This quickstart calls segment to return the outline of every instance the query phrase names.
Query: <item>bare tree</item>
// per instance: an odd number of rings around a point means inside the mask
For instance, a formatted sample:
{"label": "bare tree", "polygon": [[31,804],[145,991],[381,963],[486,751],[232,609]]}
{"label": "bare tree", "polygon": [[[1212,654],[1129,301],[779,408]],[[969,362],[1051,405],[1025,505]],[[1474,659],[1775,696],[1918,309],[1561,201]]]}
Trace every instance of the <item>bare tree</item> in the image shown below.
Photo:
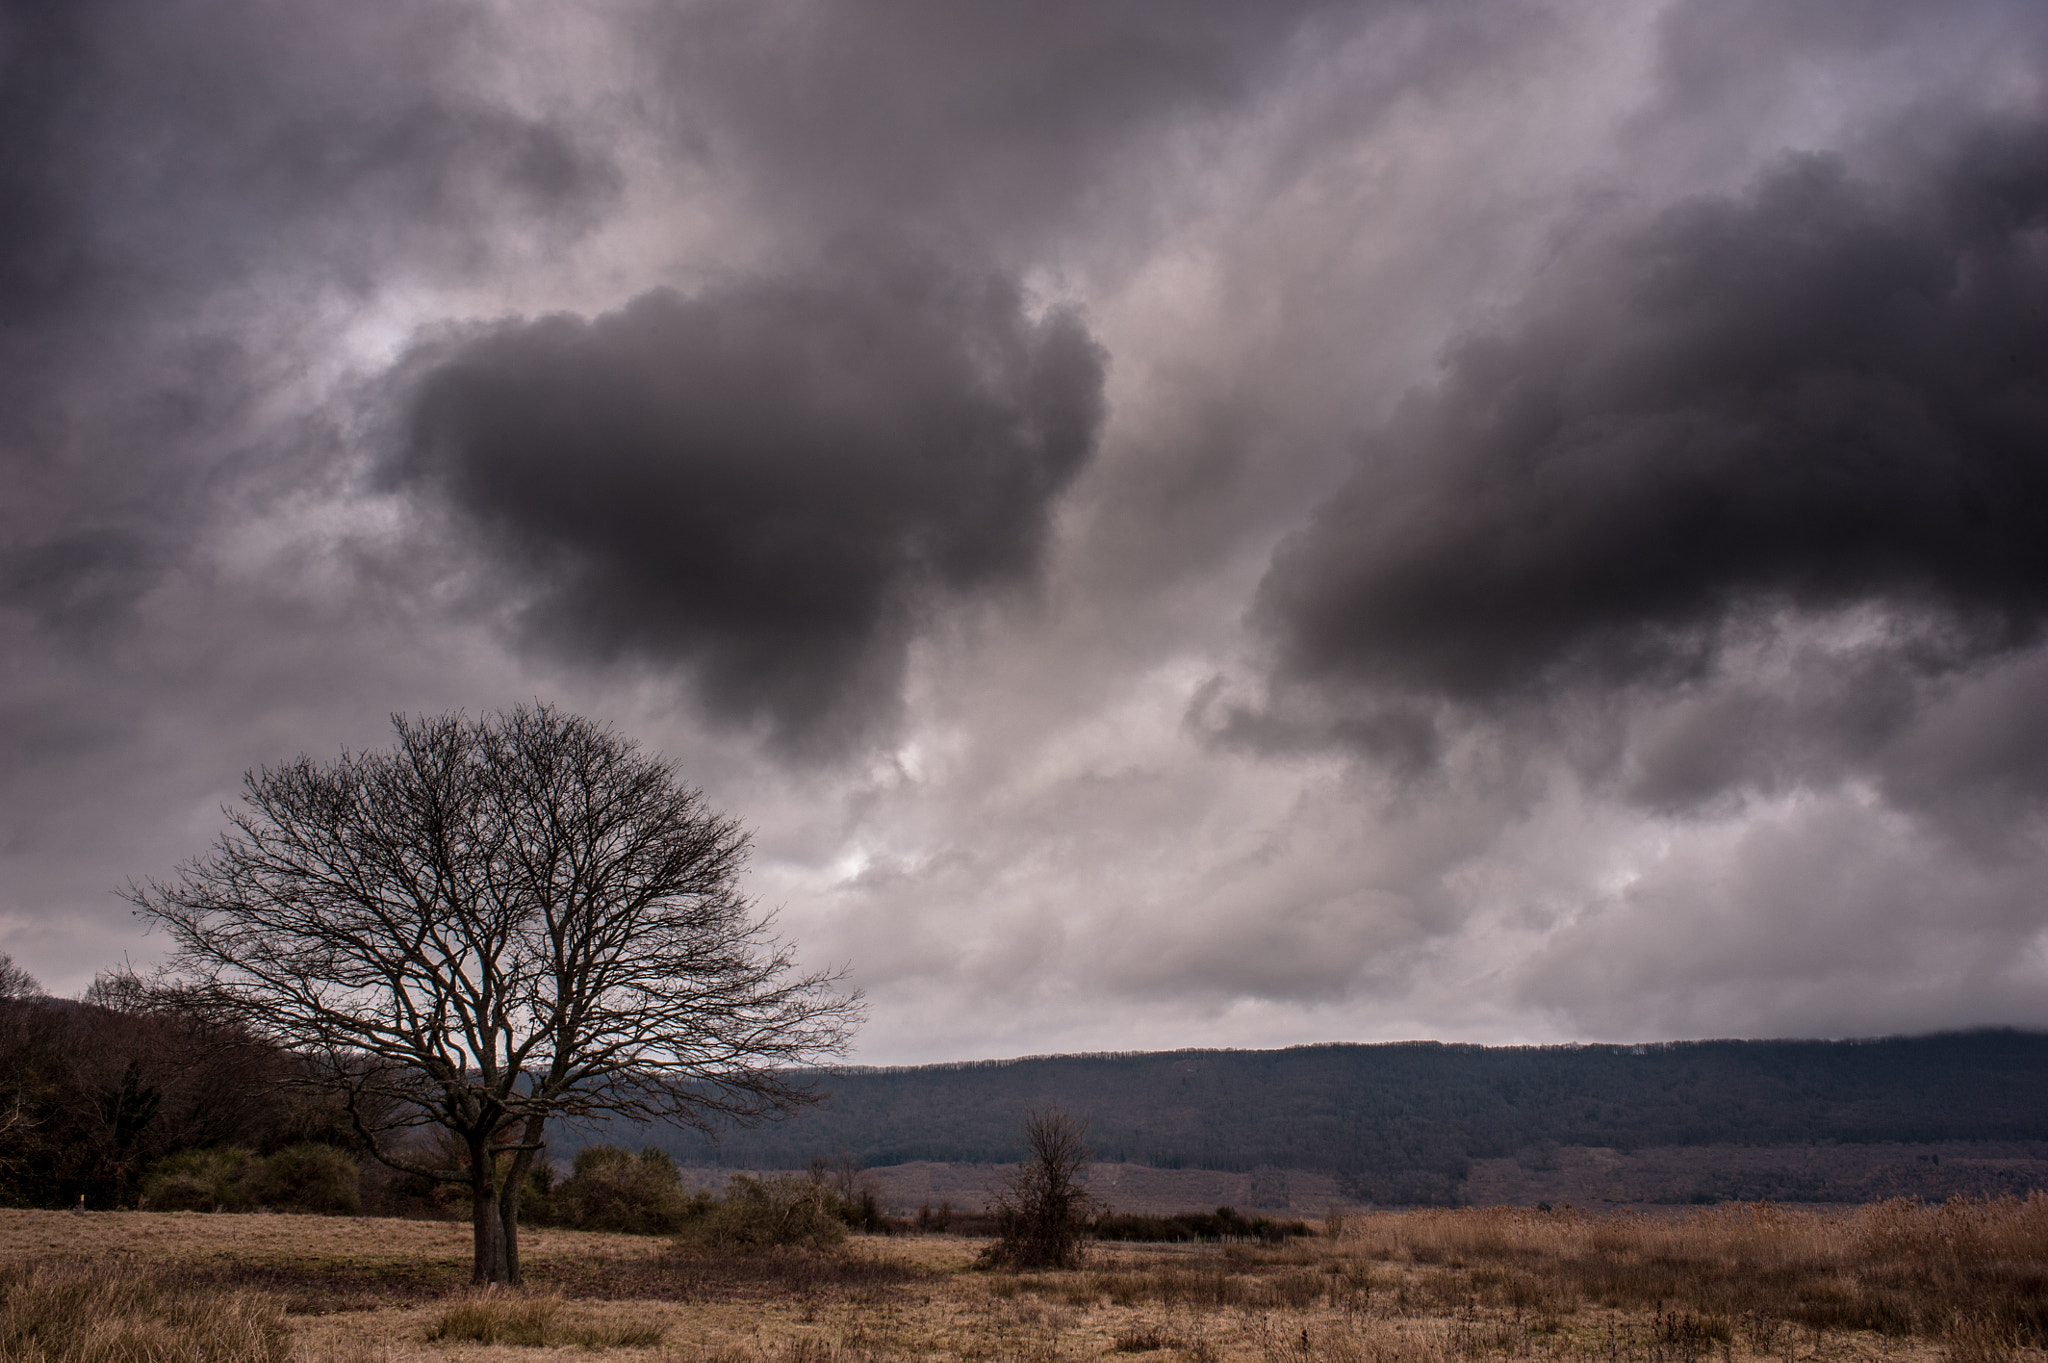
{"label": "bare tree", "polygon": [[0,1000],[11,1000],[41,997],[42,989],[35,979],[16,965],[8,954],[0,952]]}
{"label": "bare tree", "polygon": [[1091,1155],[1086,1145],[1086,1126],[1058,1109],[1025,1112],[1023,1126],[1025,1156],[1004,1186],[996,1191],[993,1205],[999,1228],[999,1240],[982,1253],[983,1264],[1006,1268],[1071,1268],[1080,1261],[1092,1202],[1083,1183],[1083,1173]]}
{"label": "bare tree", "polygon": [[[410,1175],[469,1185],[474,1207],[475,1281],[518,1283],[517,1201],[550,1117],[610,1115],[694,1124],[772,1117],[816,1098],[790,1071],[842,1053],[861,1014],[860,996],[836,994],[837,974],[803,971],[737,887],[750,839],[664,763],[606,728],[543,706],[483,717],[395,718],[396,748],[321,764],[307,758],[247,775],[243,802],[210,855],[182,866],[176,883],[130,886],[130,900],[178,944],[164,980],[188,1006],[235,1020],[305,1060],[298,1079],[341,1094],[357,1133],[377,1159]],[[418,1132],[443,1127],[463,1158],[436,1161]]]}

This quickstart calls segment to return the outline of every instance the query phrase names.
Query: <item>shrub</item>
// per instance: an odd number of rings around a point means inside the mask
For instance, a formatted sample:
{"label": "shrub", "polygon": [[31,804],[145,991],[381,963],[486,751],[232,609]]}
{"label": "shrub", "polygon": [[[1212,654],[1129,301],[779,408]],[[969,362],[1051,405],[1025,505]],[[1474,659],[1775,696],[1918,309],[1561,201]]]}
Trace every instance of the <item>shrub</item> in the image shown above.
{"label": "shrub", "polygon": [[142,1182],[142,1206],[155,1211],[244,1211],[259,1207],[337,1215],[353,1215],[362,1210],[359,1171],[355,1158],[331,1146],[303,1142],[262,1158],[237,1147],[181,1151],[153,1165]]}
{"label": "shrub", "polygon": [[1026,1154],[1006,1186],[993,1198],[999,1237],[977,1260],[982,1266],[1013,1269],[1073,1268],[1081,1259],[1090,1202],[1080,1180],[1089,1156],[1085,1141],[1085,1126],[1057,1110],[1042,1113],[1026,1111],[1023,1131]]}
{"label": "shrub", "polygon": [[203,1359],[218,1363],[286,1363],[290,1356],[288,1330],[281,1307],[267,1297],[172,1290],[140,1275],[97,1266],[41,1265],[0,1265],[0,1358],[53,1363],[153,1363],[169,1359]]}
{"label": "shrub", "polygon": [[835,1212],[843,1223],[852,1230],[872,1234],[888,1234],[892,1227],[881,1210],[873,1188],[864,1188],[852,1197],[834,1196]]}
{"label": "shrub", "polygon": [[1096,1238],[1107,1241],[1168,1243],[1192,1241],[1199,1238],[1186,1217],[1130,1214],[1118,1214],[1099,1217],[1092,1228]]}
{"label": "shrub", "polygon": [[1248,1219],[1231,1207],[1221,1206],[1212,1214],[1192,1213],[1173,1218],[1190,1228],[1190,1238],[1206,1241],[1256,1242],[1272,1245],[1291,1237],[1305,1237],[1314,1233],[1308,1224],[1300,1220],[1276,1221],[1263,1217]]}
{"label": "shrub", "polygon": [[790,1175],[760,1180],[737,1174],[731,1181],[727,1197],[690,1221],[678,1239],[685,1246],[746,1251],[783,1247],[821,1250],[839,1245],[845,1239],[846,1227],[838,1213],[838,1198],[820,1182]]}
{"label": "shrub", "polygon": [[556,1184],[539,1177],[527,1192],[523,1210],[529,1222],[592,1230],[646,1234],[672,1234],[709,1209],[710,1199],[684,1192],[679,1172],[667,1153],[651,1146],[636,1155],[614,1146],[601,1145],[586,1148],[577,1154],[571,1176]]}
{"label": "shrub", "polygon": [[330,1215],[355,1215],[361,1211],[362,1202],[358,1162],[347,1153],[328,1144],[302,1143],[286,1147],[246,1167],[240,1182],[252,1202],[263,1207]]}
{"label": "shrub", "polygon": [[153,1165],[142,1182],[142,1206],[155,1211],[242,1211],[253,1205],[244,1179],[256,1157],[246,1149],[228,1147],[216,1149],[194,1149],[177,1152]]}

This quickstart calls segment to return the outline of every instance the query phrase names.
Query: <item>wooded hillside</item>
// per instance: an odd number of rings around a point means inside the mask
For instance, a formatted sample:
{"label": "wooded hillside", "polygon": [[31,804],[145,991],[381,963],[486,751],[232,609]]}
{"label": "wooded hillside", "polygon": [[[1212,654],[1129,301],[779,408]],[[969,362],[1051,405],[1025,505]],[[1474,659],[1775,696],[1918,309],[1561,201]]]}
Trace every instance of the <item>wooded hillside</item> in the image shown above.
{"label": "wooded hillside", "polygon": [[1015,1160],[1018,1117],[1024,1108],[1058,1106],[1087,1120],[1098,1157],[1147,1165],[1244,1171],[1261,1166],[1332,1171],[1377,1202],[1450,1201],[1473,1161],[1551,1146],[1633,1149],[1676,1146],[2041,1140],[2048,1130],[2048,1035],[2003,1030],[1862,1041],[1711,1041],[1632,1046],[1487,1047],[1433,1043],[1316,1046],[1281,1050],[1103,1054],[893,1069],[848,1069],[819,1074],[826,1106],[776,1125],[703,1137],[691,1132],[620,1130],[582,1138],[659,1144],[684,1163],[742,1168],[799,1168],[814,1155],[849,1156],[870,1167],[915,1161],[1004,1162]]}

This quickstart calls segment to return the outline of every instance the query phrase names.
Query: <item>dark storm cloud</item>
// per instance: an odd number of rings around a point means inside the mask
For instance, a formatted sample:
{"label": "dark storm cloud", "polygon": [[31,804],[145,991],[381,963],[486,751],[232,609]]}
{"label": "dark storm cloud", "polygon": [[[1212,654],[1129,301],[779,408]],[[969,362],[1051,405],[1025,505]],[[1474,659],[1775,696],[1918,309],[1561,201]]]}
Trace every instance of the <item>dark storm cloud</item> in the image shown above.
{"label": "dark storm cloud", "polygon": [[0,603],[22,610],[55,635],[88,636],[123,616],[127,605],[145,588],[160,566],[151,548],[137,536],[117,530],[72,529],[20,547],[0,550]]}
{"label": "dark storm cloud", "polygon": [[708,710],[729,721],[767,721],[784,744],[833,747],[894,709],[907,643],[934,594],[975,593],[1027,581],[1035,571],[1052,503],[1091,455],[1101,422],[1104,357],[1075,315],[1056,310],[1034,321],[1015,285],[999,277],[962,275],[928,260],[861,259],[824,272],[726,285],[692,297],[658,290],[592,322],[566,316],[506,323],[422,359],[407,448],[392,472],[402,482],[432,487],[478,526],[537,595],[523,617],[533,634],[589,659],[636,657],[687,664]]}
{"label": "dark storm cloud", "polygon": [[1414,693],[1482,706],[1567,685],[1661,684],[1703,675],[1724,659],[1732,630],[1778,608],[1819,613],[1872,604],[1894,621],[1940,621],[1939,628],[1900,628],[1888,654],[1933,669],[2032,642],[2048,613],[2048,128],[2033,120],[1951,136],[1893,183],[1862,183],[1831,156],[1789,156],[1742,195],[1683,201],[1641,230],[1561,260],[1513,325],[1455,346],[1439,387],[1409,402],[1341,490],[1274,560],[1257,608],[1292,679]]}
{"label": "dark storm cloud", "polygon": [[485,245],[477,215],[581,219],[610,200],[618,178],[608,162],[565,127],[502,107],[454,79],[494,41],[474,12],[395,0],[316,12],[239,0],[81,0],[57,5],[14,0],[0,9],[0,287],[12,323],[78,310],[88,298],[103,308],[132,308],[205,292],[285,262],[294,270],[359,284],[402,247],[414,268],[433,260],[473,262]]}
{"label": "dark storm cloud", "polygon": [[[2026,468],[2041,256],[2030,129],[1958,138],[1955,129],[2039,97],[2038,0],[1531,0],[637,0],[533,6],[490,0],[0,0],[0,947],[56,990],[154,950],[108,890],[206,846],[244,768],[386,740],[385,716],[555,698],[671,755],[761,834],[754,885],[817,959],[854,960],[876,998],[877,1061],[1109,1045],[1274,1044],[1344,1035],[1605,1033],[2039,1020],[2039,837],[2048,795],[2048,647],[2031,647]],[[1291,553],[1254,615],[1288,668],[1265,676],[1244,608],[1274,545],[1353,471],[1347,442],[1478,328]],[[1934,939],[1960,939],[1947,975],[1912,1012]],[[1861,953],[1855,980],[1820,990],[1836,940]]]}
{"label": "dark storm cloud", "polygon": [[573,234],[617,194],[616,174],[567,127],[502,107],[450,77],[492,40],[480,22],[440,6],[391,2],[312,10],[240,0],[76,0],[54,5],[17,0],[0,6],[0,456],[10,493],[0,517],[0,601],[77,636],[124,618],[123,608],[180,561],[233,482],[228,464],[289,466],[304,450],[258,451],[244,418],[312,356],[250,345],[253,333],[327,294],[363,295],[397,271],[414,280],[460,278],[492,262],[504,236]]}

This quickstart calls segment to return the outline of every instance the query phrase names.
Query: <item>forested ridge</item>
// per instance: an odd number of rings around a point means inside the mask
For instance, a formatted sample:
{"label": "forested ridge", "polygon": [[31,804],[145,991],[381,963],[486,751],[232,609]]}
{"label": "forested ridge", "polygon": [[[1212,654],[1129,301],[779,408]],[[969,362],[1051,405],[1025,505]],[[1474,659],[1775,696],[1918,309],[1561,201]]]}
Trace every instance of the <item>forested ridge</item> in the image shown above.
{"label": "forested ridge", "polygon": [[[895,1069],[836,1068],[812,1074],[826,1102],[782,1122],[706,1135],[673,1127],[549,1127],[549,1158],[559,1165],[587,1145],[658,1146],[684,1164],[742,1169],[802,1168],[817,1156],[873,1167],[928,1161],[997,1164],[1017,1160],[1019,1120],[1026,1109],[1061,1109],[1084,1121],[1097,1158],[1152,1166],[1244,1172],[1270,1167],[1328,1172],[1360,1202],[1456,1203],[1475,1161],[1512,1157],[1537,1169],[1566,1147],[1630,1149],[2018,1142],[2033,1163],[1983,1186],[2037,1186],[2048,1130],[2048,1033],[1980,1031],[1871,1041],[1709,1041],[1636,1046],[1487,1047],[1429,1043],[1063,1056]],[[81,1002],[35,996],[0,1000],[0,1205],[134,1205],[147,1171],[182,1151],[235,1147],[269,1158],[311,1141],[359,1154],[336,1106],[274,1087],[294,1059],[256,1039],[151,1008],[109,982]],[[1743,1171],[1721,1156],[1695,1178],[1658,1175],[1682,1199],[1693,1188],[1724,1196],[1875,1196],[1849,1171]],[[363,1204],[385,1210],[411,1207],[421,1191],[370,1169]]]}
{"label": "forested ridge", "polygon": [[612,1133],[611,1140],[653,1139],[683,1162],[743,1168],[799,1167],[819,1153],[876,1166],[918,1161],[1005,1162],[1016,1160],[1018,1116],[1026,1108],[1060,1107],[1087,1121],[1098,1158],[1161,1166],[1244,1171],[1261,1166],[1321,1170],[1376,1184],[1383,1200],[1441,1199],[1475,1160],[1548,1145],[1634,1148],[1693,1145],[2038,1140],[2048,1129],[2048,1034],[1990,1030],[1860,1041],[1709,1041],[1656,1044],[1495,1047],[1427,1042],[1313,1046],[1280,1050],[1097,1054],[891,1069],[840,1069],[817,1074],[825,1105],[771,1126],[717,1132]]}

